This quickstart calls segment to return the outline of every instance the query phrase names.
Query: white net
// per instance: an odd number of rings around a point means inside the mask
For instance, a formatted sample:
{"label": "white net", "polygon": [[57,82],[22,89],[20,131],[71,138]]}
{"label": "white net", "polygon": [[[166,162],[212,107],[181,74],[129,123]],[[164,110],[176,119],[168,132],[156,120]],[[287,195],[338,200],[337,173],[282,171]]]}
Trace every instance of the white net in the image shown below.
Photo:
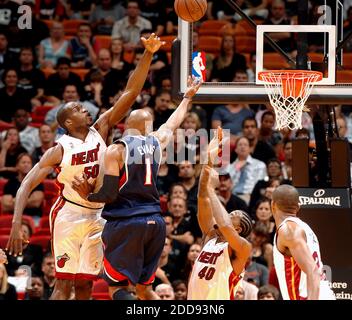
{"label": "white net", "polygon": [[302,113],[306,102],[310,94],[315,83],[322,79],[322,73],[318,72],[301,70],[280,70],[278,71],[265,71],[259,73],[259,79],[264,81],[264,85],[272,106],[274,109],[276,116],[276,129],[288,128],[292,130],[302,128]]}

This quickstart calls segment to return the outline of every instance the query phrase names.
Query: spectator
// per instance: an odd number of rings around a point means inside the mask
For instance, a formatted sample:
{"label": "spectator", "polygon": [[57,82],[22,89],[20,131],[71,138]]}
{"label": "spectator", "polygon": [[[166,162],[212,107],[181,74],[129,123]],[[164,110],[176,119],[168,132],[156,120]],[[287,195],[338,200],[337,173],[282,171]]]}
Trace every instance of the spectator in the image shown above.
{"label": "spectator", "polygon": [[259,140],[259,134],[257,122],[254,117],[248,117],[243,120],[242,125],[242,135],[246,137],[249,141],[250,145],[250,152],[252,157],[257,159],[265,163],[268,163],[268,160],[276,157],[275,152],[271,146],[264,141]]}
{"label": "spectator", "polygon": [[89,20],[90,17],[95,7],[95,3],[90,0],[67,0],[66,3],[67,3],[66,10],[66,14],[69,19],[80,19]]}
{"label": "spectator", "polygon": [[[281,0],[273,0],[271,4],[270,14],[269,19],[265,20],[264,24],[269,25],[290,25],[291,23],[290,19],[287,17],[286,12],[285,1]],[[290,32],[272,32],[267,34],[286,52],[290,52],[294,49],[292,41],[293,41],[292,36]],[[275,50],[269,45],[265,43],[265,52],[274,52]]]}
{"label": "spectator", "polygon": [[281,185],[282,184],[290,184],[290,181],[288,180],[283,179],[281,164],[281,163],[278,159],[274,158],[271,158],[267,163],[267,176],[263,179],[258,181],[254,187],[250,198],[250,202],[249,206],[250,208],[250,212],[253,212],[254,208],[255,207],[257,202],[261,197],[265,196],[266,188],[270,185],[270,181],[274,179],[276,180],[280,180]]}
{"label": "spectator", "polygon": [[223,82],[230,82],[234,81],[235,73],[236,70],[246,70],[246,60],[244,56],[236,52],[235,43],[232,35],[226,34],[223,37],[219,56],[213,60],[213,66],[210,78],[212,81]]}
{"label": "spectator", "polygon": [[77,33],[77,37],[72,38],[70,41],[70,51],[72,58],[72,64],[71,64],[73,68],[90,68],[96,64],[96,58],[97,60],[96,54],[94,48],[95,40],[92,36],[92,31],[90,23],[81,23],[78,27]]}
{"label": "spectator", "polygon": [[179,179],[179,182],[184,186],[188,193],[188,205],[192,212],[197,212],[198,186],[198,179],[196,178],[195,171],[195,165],[193,164],[189,161],[185,160],[180,163],[178,167],[179,169],[178,175]]}
{"label": "spectator", "polygon": [[273,220],[271,209],[271,200],[268,198],[262,197],[257,203],[255,209],[256,221],[259,221],[265,227],[268,234],[270,243],[273,244],[274,236],[274,235],[276,231],[275,224]]}
{"label": "spectator", "polygon": [[171,101],[171,96],[170,91],[166,90],[163,89],[158,92],[155,99],[154,112],[154,119],[153,126],[154,130],[157,130],[161,125],[165,123],[170,116],[172,114],[173,110],[169,108]]}
{"label": "spectator", "polygon": [[164,1],[160,0],[146,0],[142,2],[141,1],[140,15],[144,18],[151,22],[152,26],[152,28],[151,29],[155,31],[155,34],[159,36],[163,35],[165,29],[166,17],[166,10],[165,6]]}
{"label": "spectator", "polygon": [[[62,103],[58,106],[50,110],[46,115],[45,119],[45,123],[51,126],[52,130],[54,131],[58,128],[58,124],[56,120],[56,117],[57,113],[66,103],[76,101],[80,101],[80,97],[76,86],[70,84],[65,87],[63,95],[63,99]],[[87,101],[85,101],[79,103],[82,103],[85,109],[87,109],[93,119],[95,119],[99,111],[99,110],[96,106],[91,103]],[[58,132],[58,135],[62,135],[64,131],[60,129]]]}
{"label": "spectator", "polygon": [[244,300],[257,300],[257,295],[258,289],[254,284],[250,283],[245,280],[242,280],[241,285],[243,287],[244,293]]}
{"label": "spectator", "polygon": [[18,23],[17,23],[20,16],[19,13],[19,6],[16,2],[8,0],[1,0],[0,3],[0,33],[5,32],[7,33],[8,39],[10,42],[10,46],[8,46],[12,49],[13,48],[12,43],[14,39],[18,33],[19,32]]}
{"label": "spectator", "polygon": [[111,63],[112,68],[121,71],[121,76],[125,77],[126,79],[130,72],[134,67],[132,63],[127,62],[124,58],[124,53],[123,42],[121,38],[113,38],[111,44],[110,50],[112,58],[112,65]]}
{"label": "spectator", "polygon": [[[234,145],[237,139],[241,132],[242,122],[247,118],[253,116],[253,111],[249,109],[248,105],[231,103],[226,105],[216,107],[212,116],[212,120],[211,125],[213,130],[220,126],[224,129],[229,129],[231,134],[231,140]],[[240,79],[243,75],[243,77],[247,78],[247,75],[245,71],[236,71],[235,79]]]}
{"label": "spectator", "polygon": [[[4,187],[4,193],[1,199],[1,204],[3,212],[13,212],[14,208],[17,191],[20,187],[21,183],[25,177],[32,167],[32,160],[29,154],[24,153],[19,155],[16,162],[17,176],[8,180]],[[39,225],[39,219],[42,214],[41,209],[44,199],[43,185],[39,184],[32,192],[30,196],[27,201],[27,204],[25,209],[25,213],[34,217]]]}
{"label": "spectator", "polygon": [[287,140],[285,141],[284,142],[284,161],[281,163],[282,167],[283,178],[288,180],[291,181],[292,181],[292,142],[291,140]]}
{"label": "spectator", "polygon": [[219,175],[219,180],[218,193],[219,197],[221,197],[222,202],[225,207],[227,212],[231,212],[235,210],[241,210],[247,212],[248,212],[248,207],[245,201],[238,197],[232,193],[233,188],[233,184],[229,173],[225,173],[224,175]]}
{"label": "spectator", "polygon": [[261,221],[257,221],[250,235],[250,241],[252,245],[252,260],[265,266],[269,269],[273,266],[273,245],[269,243],[269,236],[267,228]]}
{"label": "spectator", "polygon": [[[4,69],[10,68],[15,66],[16,58],[15,54],[13,52],[9,51],[8,44],[8,39],[7,35],[4,31],[0,31],[0,76],[2,76],[2,71],[3,73]],[[0,11],[1,13],[1,8]]]}
{"label": "spectator", "polygon": [[275,287],[269,284],[262,286],[259,288],[258,295],[258,300],[279,300],[280,298],[280,294],[279,290]]}
{"label": "spectator", "polygon": [[43,298],[48,301],[54,289],[55,281],[56,283],[55,272],[55,259],[52,254],[51,251],[44,256],[41,269],[43,273],[44,277],[43,278],[44,287],[44,291]]}
{"label": "spectator", "polygon": [[89,23],[91,24],[93,29],[97,34],[106,35],[110,35],[112,31],[115,21],[119,20],[124,17],[125,11],[124,7],[119,3],[114,5],[112,0],[102,0],[101,3],[96,6],[93,10],[89,19]]}
{"label": "spectator", "polygon": [[31,108],[30,97],[26,93],[24,89],[18,87],[18,75],[16,69],[7,69],[3,74],[2,79],[5,86],[0,89],[0,99],[2,106],[0,113],[0,120],[7,122],[11,122],[13,116],[17,109],[24,109],[31,112]]}
{"label": "spectator", "polygon": [[173,288],[170,284],[159,284],[155,289],[155,293],[159,296],[161,300],[175,300],[175,294]]}
{"label": "spectator", "polygon": [[19,155],[28,151],[21,145],[19,133],[17,128],[11,128],[7,130],[7,131],[2,141],[1,147],[0,158],[0,172],[1,176],[8,179],[12,177],[15,177],[17,169],[16,166],[16,162]]}
{"label": "spectator", "polygon": [[255,285],[258,288],[264,285],[268,284],[268,280],[269,274],[268,268],[262,264],[255,261],[254,261],[252,256],[250,256],[246,265],[244,280],[245,280],[250,283]]}
{"label": "spectator", "polygon": [[69,52],[69,43],[64,37],[64,29],[62,24],[58,22],[54,22],[50,30],[50,37],[45,39],[40,42],[39,49],[39,63],[41,68],[54,68],[57,64],[59,58],[64,57],[70,57]]}
{"label": "spectator", "polygon": [[38,245],[32,244],[29,243],[29,240],[32,235],[33,229],[32,231],[30,227],[26,221],[22,221],[21,230],[22,228],[23,244],[24,242],[23,248],[22,255],[16,257],[10,254],[8,257],[8,263],[6,266],[7,272],[9,276],[15,276],[16,272],[20,266],[28,266],[31,268],[32,274],[41,274],[41,267],[43,256],[43,252],[42,248]]}
{"label": "spectator", "polygon": [[40,126],[39,131],[40,146],[36,147],[32,154],[32,158],[33,164],[36,164],[41,158],[46,151],[53,146],[54,146],[54,135],[49,125],[45,124],[44,124]]}
{"label": "spectator", "polygon": [[34,275],[34,276],[31,277],[31,287],[26,289],[25,301],[26,300],[45,300],[44,295],[44,282],[42,278]]}
{"label": "spectator", "polygon": [[0,264],[8,263],[7,262],[7,257],[5,253],[1,248],[0,251]]}
{"label": "spectator", "polygon": [[173,198],[181,198],[187,201],[187,199],[188,195],[187,190],[182,183],[175,183],[171,185],[169,193],[169,200],[171,200]]}
{"label": "spectator", "polygon": [[[38,129],[29,125],[30,119],[30,115],[26,110],[22,109],[18,109],[15,113],[13,119],[14,124],[18,131],[19,131],[19,135],[22,146],[27,150],[27,152],[31,154],[34,150],[34,149],[40,145],[39,134],[39,133]],[[5,136],[4,132],[3,134],[3,138]]]}
{"label": "spectator", "polygon": [[188,282],[190,274],[191,274],[193,266],[200,253],[202,248],[199,243],[195,243],[190,246],[188,251],[187,254],[187,259],[183,269],[181,272],[181,279]]}
{"label": "spectator", "polygon": [[103,107],[103,99],[102,95],[103,85],[103,78],[102,74],[98,71],[96,71],[92,73],[91,74],[88,80],[87,78],[87,83],[84,88],[85,92],[85,96],[87,97],[87,101],[98,107],[99,107],[101,111]]}
{"label": "spectator", "polygon": [[8,277],[6,269],[4,265],[5,264],[0,263],[0,301],[3,300],[11,301],[12,300],[17,300],[17,294],[15,286],[9,283],[8,281]]}
{"label": "spectator", "polygon": [[264,179],[267,176],[266,167],[264,163],[256,159],[251,157],[250,153],[250,149],[249,140],[245,137],[240,137],[237,141],[235,152],[237,153],[237,159],[227,167],[227,171],[230,175],[234,186],[233,191],[232,189],[233,194],[237,195],[249,205],[250,196],[256,183],[260,180]]}
{"label": "spectator", "polygon": [[101,49],[98,53],[97,63],[97,67],[93,68],[85,77],[85,85],[89,85],[91,80],[90,80],[93,73],[99,72],[103,78],[101,94],[102,98],[102,104],[106,107],[111,106],[116,96],[125,86],[126,80],[120,70],[114,69],[112,67],[112,59],[110,51],[107,49]]}
{"label": "spectator", "polygon": [[[162,161],[159,167],[158,177],[157,184],[157,188],[161,196],[164,195],[168,195],[170,189],[170,196],[173,188],[173,182],[177,180],[177,176],[175,166],[167,163],[166,154],[166,150],[163,150],[163,156]],[[186,195],[186,200],[187,198],[187,191],[185,191]],[[177,189],[184,188],[183,186],[182,186]]]}
{"label": "spectator", "polygon": [[61,20],[61,19],[65,14],[65,9],[61,1],[49,0],[36,0],[35,12],[37,13],[37,18],[41,20]]}
{"label": "spectator", "polygon": [[18,87],[22,88],[28,93],[27,95],[31,100],[31,106],[38,106],[43,104],[43,100],[45,80],[45,76],[43,72],[33,66],[34,62],[34,53],[32,47],[23,47],[20,51],[19,61],[20,65],[18,71]]}
{"label": "spectator", "polygon": [[126,16],[119,20],[114,23],[112,31],[112,36],[122,38],[125,44],[124,46],[125,50],[129,51],[133,51],[139,44],[141,31],[144,29],[152,29],[152,25],[150,21],[140,16],[140,11],[139,2],[136,0],[129,0],[127,6]]}
{"label": "spectator", "polygon": [[63,57],[58,59],[56,67],[57,73],[52,74],[48,77],[45,90],[45,94],[48,100],[55,105],[55,106],[59,104],[63,94],[64,90],[67,85],[75,85],[78,90],[81,96],[83,92],[83,85],[80,77],[75,73],[70,71],[70,59]]}
{"label": "spectator", "polygon": [[173,286],[175,296],[175,300],[187,300],[187,282],[183,280],[176,280],[172,282],[172,288]]}

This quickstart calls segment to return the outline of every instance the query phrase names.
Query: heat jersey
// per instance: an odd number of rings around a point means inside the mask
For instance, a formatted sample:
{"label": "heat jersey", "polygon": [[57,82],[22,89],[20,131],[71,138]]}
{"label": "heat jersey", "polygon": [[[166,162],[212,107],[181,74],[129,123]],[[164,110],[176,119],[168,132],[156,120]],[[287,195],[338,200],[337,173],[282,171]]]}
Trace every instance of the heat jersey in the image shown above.
{"label": "heat jersey", "polygon": [[136,136],[128,135],[114,143],[125,145],[125,161],[124,165],[120,170],[120,174],[119,185],[115,187],[119,190],[118,195],[115,201],[105,206],[102,215],[105,219],[127,217],[156,213],[161,213],[159,195],[156,185],[158,172],[161,160],[162,153],[158,139],[151,135],[145,137],[140,135]]}
{"label": "heat jersey", "polygon": [[[279,283],[282,296],[284,300],[302,300],[307,298],[307,276],[298,266],[293,257],[283,255],[277,248],[276,243],[277,232],[274,239],[274,246],[273,251],[275,268]],[[330,288],[323,272],[323,265],[321,258],[319,244],[317,237],[310,227],[303,221],[296,217],[287,217],[280,225],[277,229],[278,232],[281,226],[285,224],[286,222],[291,221],[299,225],[305,232],[308,248],[319,269],[321,276],[319,300],[335,300],[334,294]]]}
{"label": "heat jersey", "polygon": [[205,244],[194,265],[190,276],[188,288],[188,300],[233,300],[243,275],[235,276],[228,251],[228,242],[217,242],[218,238],[211,239]]}
{"label": "heat jersey", "polygon": [[84,173],[86,174],[90,182],[95,183],[95,193],[99,190],[101,186],[103,173],[101,169],[103,162],[103,155],[106,149],[106,145],[105,142],[99,133],[94,127],[90,127],[88,134],[84,142],[81,140],[68,135],[64,135],[56,141],[63,147],[63,157],[58,169],[59,171],[57,178],[61,190],[61,194],[67,201],[87,208],[96,209],[100,209],[105,205],[102,203],[94,203],[83,199],[71,186],[75,176],[80,176]]}

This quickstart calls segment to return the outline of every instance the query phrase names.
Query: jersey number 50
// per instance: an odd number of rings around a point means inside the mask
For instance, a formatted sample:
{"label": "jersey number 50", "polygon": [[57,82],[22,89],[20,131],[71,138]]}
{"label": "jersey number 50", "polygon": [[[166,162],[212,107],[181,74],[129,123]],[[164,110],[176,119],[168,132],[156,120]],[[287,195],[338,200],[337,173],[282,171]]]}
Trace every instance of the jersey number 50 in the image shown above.
{"label": "jersey number 50", "polygon": [[88,180],[90,178],[96,178],[98,176],[99,172],[99,166],[100,165],[96,164],[93,166],[89,166],[84,168],[84,172],[87,176]]}

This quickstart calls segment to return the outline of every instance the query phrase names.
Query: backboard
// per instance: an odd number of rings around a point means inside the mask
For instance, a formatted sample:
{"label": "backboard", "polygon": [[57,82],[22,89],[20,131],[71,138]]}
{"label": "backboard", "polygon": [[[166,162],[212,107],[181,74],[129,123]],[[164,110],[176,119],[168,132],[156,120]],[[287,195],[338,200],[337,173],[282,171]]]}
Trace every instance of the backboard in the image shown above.
{"label": "backboard", "polygon": [[[224,37],[231,35],[235,43],[236,51],[245,57],[247,64],[247,74],[254,74],[245,82],[224,81],[217,79],[213,82],[208,78],[195,97],[195,101],[201,103],[225,103],[232,102],[255,103],[265,103],[269,101],[263,85],[257,78],[258,71],[274,69],[296,69],[296,63],[297,45],[300,33],[307,34],[306,43],[308,58],[308,69],[324,72],[324,79],[315,86],[306,104],[352,104],[352,38],[344,43],[343,50],[337,47],[348,34],[348,30],[343,33],[343,7],[339,0],[333,0],[321,5],[310,8],[309,19],[305,24],[298,24],[298,20],[294,13],[289,16],[289,24],[275,25],[262,18],[252,17],[257,26],[253,26],[245,19],[233,19],[230,24],[216,30],[209,28],[208,32],[203,26],[207,24],[207,20],[192,24],[179,19],[178,39],[173,43],[173,98],[180,98],[185,90],[187,77],[192,71],[192,54],[196,51],[203,52],[215,59],[219,56],[221,48],[214,49],[215,44],[220,38],[219,47]],[[281,48],[281,53],[275,51],[266,40],[267,35]],[[199,44],[194,48],[194,31],[197,32]],[[269,10],[269,17],[273,16],[273,12]],[[231,1],[221,0],[226,4]]]}

